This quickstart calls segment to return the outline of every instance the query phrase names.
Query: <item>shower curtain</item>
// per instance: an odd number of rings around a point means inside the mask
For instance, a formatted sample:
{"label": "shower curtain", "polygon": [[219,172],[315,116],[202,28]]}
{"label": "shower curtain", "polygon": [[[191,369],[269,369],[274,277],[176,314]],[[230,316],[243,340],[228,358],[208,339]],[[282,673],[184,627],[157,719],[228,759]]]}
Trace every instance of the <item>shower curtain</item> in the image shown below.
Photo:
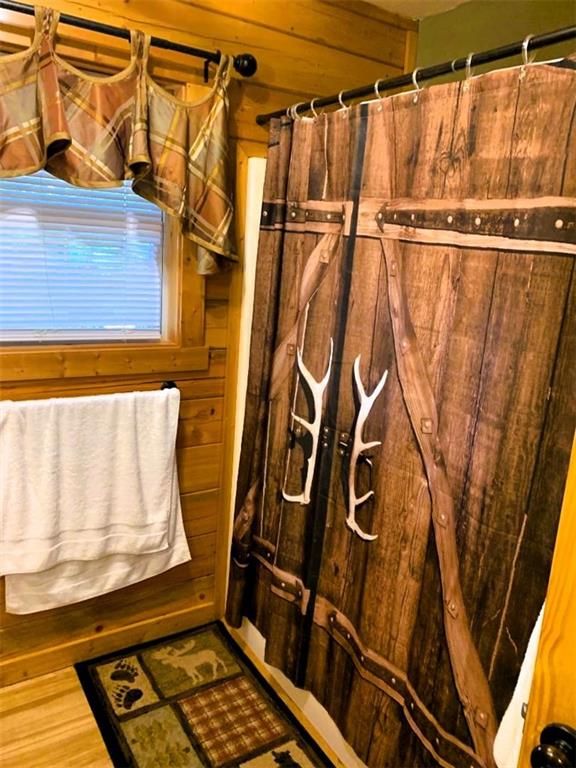
{"label": "shower curtain", "polygon": [[571,58],[554,63],[523,66],[378,100],[311,119],[272,122],[261,226],[246,413],[239,475],[227,615],[234,626],[246,615],[266,637],[266,659],[319,698],[367,766],[493,766],[492,744],[497,725],[510,698],[534,621],[544,599],[575,421],[573,390],[575,353],[574,260],[576,253],[576,61]]}

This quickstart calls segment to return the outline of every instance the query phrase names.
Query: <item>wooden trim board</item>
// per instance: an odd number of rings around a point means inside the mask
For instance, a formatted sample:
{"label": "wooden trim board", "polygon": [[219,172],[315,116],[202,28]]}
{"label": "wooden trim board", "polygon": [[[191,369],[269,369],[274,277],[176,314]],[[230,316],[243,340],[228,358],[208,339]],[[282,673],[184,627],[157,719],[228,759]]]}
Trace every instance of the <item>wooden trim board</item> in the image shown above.
{"label": "wooden trim board", "polygon": [[186,607],[180,610],[158,615],[152,615],[143,620],[112,629],[99,636],[92,633],[59,646],[53,646],[0,662],[0,683],[4,686],[13,684],[27,678],[31,678],[72,665],[77,662],[108,653],[124,647],[146,642],[209,622],[217,618],[213,601],[206,604],[199,604]]}

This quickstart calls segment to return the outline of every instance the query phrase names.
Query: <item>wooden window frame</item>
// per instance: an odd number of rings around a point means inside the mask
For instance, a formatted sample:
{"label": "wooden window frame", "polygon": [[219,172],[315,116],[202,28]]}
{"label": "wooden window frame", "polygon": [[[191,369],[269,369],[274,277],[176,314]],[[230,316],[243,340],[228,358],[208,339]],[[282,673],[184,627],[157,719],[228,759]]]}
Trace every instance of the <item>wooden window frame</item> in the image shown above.
{"label": "wooden window frame", "polygon": [[179,221],[165,214],[163,238],[164,261],[162,295],[162,340],[143,342],[74,342],[44,345],[28,344],[0,346],[0,377],[5,384],[21,381],[162,373],[167,372],[206,370],[209,364],[209,350],[204,345],[204,278],[196,273],[195,245],[181,235]]}

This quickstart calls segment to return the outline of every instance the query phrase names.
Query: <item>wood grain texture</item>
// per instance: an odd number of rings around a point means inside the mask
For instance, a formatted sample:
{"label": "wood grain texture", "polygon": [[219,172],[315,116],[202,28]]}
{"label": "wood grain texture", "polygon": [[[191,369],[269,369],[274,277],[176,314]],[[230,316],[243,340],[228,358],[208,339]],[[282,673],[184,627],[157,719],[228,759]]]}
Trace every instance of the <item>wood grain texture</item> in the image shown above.
{"label": "wood grain texture", "polygon": [[[0,382],[0,396],[4,399],[22,400],[27,399],[43,399],[51,397],[108,394],[115,392],[146,391],[158,389],[164,380],[156,374],[145,376],[111,376],[96,380],[84,377],[63,384],[61,380],[30,380],[20,383]],[[200,374],[198,378],[193,378],[194,374],[189,372],[177,375],[174,380],[181,392],[181,408],[187,399],[220,397],[224,394],[225,380],[221,375],[222,367],[220,360],[221,353],[210,351],[211,362],[208,371]],[[208,375],[213,378],[203,378]]]}
{"label": "wood grain texture", "polygon": [[70,667],[23,683],[0,689],[0,764],[5,768],[54,768],[112,768],[112,763],[74,669]]}
{"label": "wood grain texture", "polygon": [[133,346],[128,350],[121,348],[102,347],[98,350],[83,348],[74,349],[68,345],[55,351],[48,351],[41,349],[29,349],[25,352],[3,351],[0,363],[0,372],[4,381],[51,379],[71,379],[90,376],[98,377],[127,374],[168,373],[199,370],[208,371],[209,350],[205,347],[196,347],[185,349],[149,345],[145,348]]}
{"label": "wood grain texture", "polygon": [[492,698],[487,679],[470,632],[470,624],[460,582],[460,567],[456,541],[454,500],[447,474],[444,447],[438,435],[438,411],[427,368],[419,348],[406,298],[405,274],[401,251],[383,237],[382,244],[388,275],[387,283],[399,378],[413,430],[419,445],[427,477],[432,504],[431,516],[440,570],[444,608],[444,627],[454,679],[464,708],[464,714],[477,751],[486,765],[492,765],[492,746],[497,727]]}
{"label": "wood grain texture", "polygon": [[[34,625],[2,630],[2,635],[14,650],[14,654],[6,655],[0,663],[0,677],[3,685],[8,685],[106,653],[131,645],[141,643],[208,622],[217,618],[214,606],[213,577],[203,577],[194,581],[183,565],[184,572],[158,577],[147,585],[140,584],[120,592],[120,597],[103,596],[90,601],[59,618],[58,611],[47,612],[46,619],[34,629]],[[182,579],[181,583],[171,583],[171,579]],[[207,563],[207,570],[212,570],[214,565]]]}
{"label": "wood grain texture", "polygon": [[180,448],[207,443],[222,443],[223,398],[209,398],[192,401],[181,401],[180,416],[176,447]]}
{"label": "wood grain texture", "polygon": [[[21,651],[34,652],[48,647],[57,635],[60,621],[67,622],[68,640],[81,638],[82,633],[93,633],[94,638],[112,625],[113,619],[120,617],[123,601],[130,597],[133,604],[133,614],[120,622],[123,626],[139,612],[144,619],[148,603],[156,592],[182,585],[182,595],[186,589],[191,602],[203,605],[209,601],[213,581],[210,565],[214,550],[215,533],[209,533],[188,541],[196,554],[196,562],[185,563],[160,576],[126,588],[124,593],[110,593],[76,604],[34,614],[18,615],[4,614],[1,634],[2,650],[5,657],[14,659]],[[159,600],[154,598],[155,603],[159,605]]]}

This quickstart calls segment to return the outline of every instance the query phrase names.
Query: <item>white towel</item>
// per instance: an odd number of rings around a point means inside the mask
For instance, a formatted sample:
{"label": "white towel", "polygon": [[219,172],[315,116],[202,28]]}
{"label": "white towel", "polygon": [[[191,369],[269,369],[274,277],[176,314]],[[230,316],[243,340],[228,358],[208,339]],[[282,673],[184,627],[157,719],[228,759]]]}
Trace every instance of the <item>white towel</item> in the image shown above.
{"label": "white towel", "polygon": [[517,768],[523,735],[524,719],[522,713],[523,705],[528,703],[538,648],[544,610],[543,606],[533,629],[521,667],[517,683],[510,703],[502,719],[495,739],[493,753],[498,768]]}
{"label": "white towel", "polygon": [[169,542],[169,523],[178,489],[174,479],[175,442],[179,405],[179,389],[100,396],[0,403],[1,498],[0,503],[0,573],[36,573],[70,560],[94,560],[118,553],[138,554],[165,550]]}
{"label": "white towel", "polygon": [[[92,561],[74,561],[62,563],[40,573],[7,575],[5,581],[6,611],[13,614],[25,614],[50,609],[84,600],[122,588],[159,574],[191,559],[183,524],[179,493],[174,496],[169,530],[170,546],[164,551],[141,555],[116,554]],[[176,464],[173,469],[177,491]]]}

